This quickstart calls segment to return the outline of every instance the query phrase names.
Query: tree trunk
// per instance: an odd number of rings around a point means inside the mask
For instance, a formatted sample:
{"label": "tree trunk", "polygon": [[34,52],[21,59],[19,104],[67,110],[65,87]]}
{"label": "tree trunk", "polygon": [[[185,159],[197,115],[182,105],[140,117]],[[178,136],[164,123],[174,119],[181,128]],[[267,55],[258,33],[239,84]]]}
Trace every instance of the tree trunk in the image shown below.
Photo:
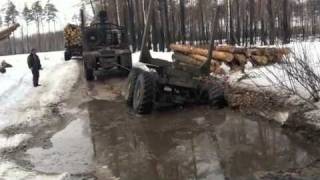
{"label": "tree trunk", "polygon": [[288,0],[283,0],[283,43],[285,44],[290,43],[291,35],[290,20],[290,16]]}
{"label": "tree trunk", "polygon": [[130,44],[131,42],[133,52],[135,52],[137,47],[136,46],[136,36],[134,22],[135,24],[134,18],[133,3],[132,1],[134,0],[127,0],[128,14],[128,27],[130,34]]}
{"label": "tree trunk", "polygon": [[274,20],[273,5],[272,0],[268,0],[268,4],[267,6],[269,17],[269,40],[271,45],[274,45],[275,41],[275,31],[274,22],[275,24]]}
{"label": "tree trunk", "polygon": [[186,36],[185,21],[185,0],[180,0],[180,31],[181,37],[180,41],[181,40],[184,45],[186,41]]}
{"label": "tree trunk", "polygon": [[255,0],[249,0],[249,6],[250,22],[249,27],[250,31],[249,29],[250,33],[250,44],[253,45],[254,43],[254,35],[255,37],[254,31],[255,15],[255,10],[254,12],[255,4]]}

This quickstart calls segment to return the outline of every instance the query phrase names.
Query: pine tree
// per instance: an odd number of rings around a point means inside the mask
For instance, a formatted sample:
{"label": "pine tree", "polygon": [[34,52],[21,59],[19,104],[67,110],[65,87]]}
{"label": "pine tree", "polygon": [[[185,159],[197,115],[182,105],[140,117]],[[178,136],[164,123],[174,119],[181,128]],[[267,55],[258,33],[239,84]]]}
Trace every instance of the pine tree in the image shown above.
{"label": "pine tree", "polygon": [[26,33],[27,47],[28,53],[30,50],[29,35],[29,27],[30,23],[34,20],[32,15],[32,11],[30,10],[26,4],[25,5],[25,6],[22,13],[23,17],[23,18],[25,21],[27,27],[25,28],[27,28],[26,31],[27,31]]}
{"label": "pine tree", "polygon": [[40,26],[43,16],[43,7],[41,5],[40,1],[37,1],[32,4],[31,12],[32,10],[32,16],[35,22],[36,22],[38,38],[38,48],[40,51],[41,43],[40,30]]}
{"label": "pine tree", "polygon": [[58,10],[56,8],[54,4],[50,3],[50,1],[48,0],[48,1],[45,6],[44,8],[44,12],[45,18],[48,24],[49,31],[50,33],[50,22],[55,22],[56,18],[57,18],[57,14]]}
{"label": "pine tree", "polygon": [[[5,22],[6,22],[8,26],[12,23],[12,24],[16,23],[17,17],[19,16],[19,12],[16,10],[16,6],[14,5],[12,1],[8,1],[8,5],[5,13],[6,14],[5,17]],[[13,32],[13,41],[12,43],[13,51],[12,53],[12,48],[10,48],[11,53],[17,54],[16,53],[15,36]]]}

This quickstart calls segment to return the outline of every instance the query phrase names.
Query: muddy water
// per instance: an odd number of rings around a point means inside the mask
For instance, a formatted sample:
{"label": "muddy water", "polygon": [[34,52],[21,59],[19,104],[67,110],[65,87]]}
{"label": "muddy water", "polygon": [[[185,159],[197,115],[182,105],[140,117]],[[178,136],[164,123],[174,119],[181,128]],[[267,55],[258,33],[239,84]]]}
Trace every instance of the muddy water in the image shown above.
{"label": "muddy water", "polygon": [[313,146],[298,141],[282,132],[280,128],[261,120],[242,116],[229,110],[213,110],[207,107],[192,107],[185,109],[177,109],[172,111],[158,112],[148,116],[138,116],[129,111],[122,102],[117,103],[105,101],[91,101],[86,105],[89,113],[92,140],[95,154],[94,159],[96,170],[96,176],[101,179],[105,177],[103,168],[108,168],[114,176],[124,180],[150,180],[165,179],[169,180],[200,179],[216,180],[225,179],[247,179],[259,171],[268,171],[301,167],[320,157],[317,149]]}
{"label": "muddy water", "polygon": [[122,180],[177,180],[194,179],[201,180],[249,179],[256,173],[262,171],[285,170],[289,168],[295,168],[302,167],[319,158],[319,149],[313,145],[301,142],[286,134],[279,128],[262,120],[246,117],[227,109],[223,110],[214,110],[205,106],[159,112],[146,116],[138,116],[129,111],[123,102],[112,102],[104,100],[94,100],[80,106],[82,113],[64,129],[51,138],[52,146],[44,149],[40,148],[31,149],[27,151],[27,159],[33,164],[35,169],[42,172],[58,173],[67,171],[76,174],[90,174],[102,180],[118,177]]}

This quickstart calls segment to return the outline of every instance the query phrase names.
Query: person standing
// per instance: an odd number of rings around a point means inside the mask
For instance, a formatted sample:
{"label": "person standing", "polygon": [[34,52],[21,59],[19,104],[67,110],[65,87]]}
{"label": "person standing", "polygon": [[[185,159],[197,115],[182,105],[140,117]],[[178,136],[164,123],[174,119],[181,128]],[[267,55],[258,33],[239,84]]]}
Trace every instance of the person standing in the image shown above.
{"label": "person standing", "polygon": [[33,48],[31,51],[30,55],[29,55],[27,60],[28,66],[31,71],[33,75],[33,86],[36,87],[40,86],[39,83],[39,72],[42,68],[40,60],[37,54],[36,53],[36,49]]}

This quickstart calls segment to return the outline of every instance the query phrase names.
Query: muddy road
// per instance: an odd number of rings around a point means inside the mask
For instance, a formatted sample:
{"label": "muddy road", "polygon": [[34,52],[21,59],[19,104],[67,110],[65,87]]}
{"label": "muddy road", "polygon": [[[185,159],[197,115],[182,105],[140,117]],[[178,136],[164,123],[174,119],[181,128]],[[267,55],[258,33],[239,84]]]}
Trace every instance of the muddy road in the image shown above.
{"label": "muddy road", "polygon": [[[180,180],[193,179],[198,180],[253,179],[261,172],[302,168],[320,159],[320,149],[319,145],[309,143],[285,131],[273,124],[256,117],[248,117],[227,108],[218,110],[205,106],[195,106],[157,111],[150,115],[143,116],[137,115],[127,108],[122,96],[122,91],[125,81],[125,77],[118,78],[111,74],[106,77],[102,77],[98,82],[88,83],[80,78],[69,99],[54,107],[54,111],[47,117],[49,122],[53,118],[59,117],[59,121],[53,121],[50,126],[38,127],[42,130],[28,129],[36,134],[29,142],[19,149],[5,153],[6,159],[12,159],[18,164],[30,170],[47,174],[55,174],[66,173],[71,174],[70,179],[88,179],[111,180],[115,179],[128,180]],[[23,132],[28,130],[14,129]]]}

